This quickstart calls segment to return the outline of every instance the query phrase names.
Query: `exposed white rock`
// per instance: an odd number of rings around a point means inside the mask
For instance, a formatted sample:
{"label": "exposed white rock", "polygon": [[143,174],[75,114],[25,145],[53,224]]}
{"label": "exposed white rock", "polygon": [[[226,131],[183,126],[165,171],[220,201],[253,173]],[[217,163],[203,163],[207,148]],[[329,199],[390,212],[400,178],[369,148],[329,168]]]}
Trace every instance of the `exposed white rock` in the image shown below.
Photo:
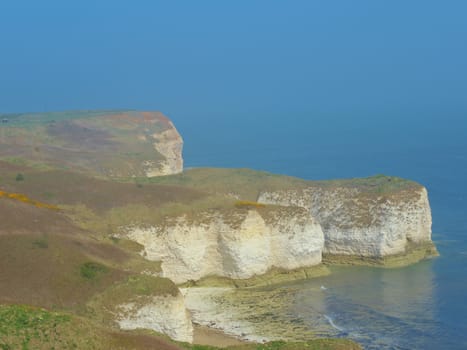
{"label": "exposed white rock", "polygon": [[243,279],[263,274],[273,267],[291,269],[316,265],[320,263],[324,241],[323,233],[319,224],[302,208],[284,208],[278,207],[260,211],[254,210],[206,211],[198,214],[195,219],[190,220],[185,216],[169,219],[157,226],[149,227],[127,227],[126,232],[127,237],[145,246],[145,258],[162,261],[163,276],[169,278],[178,283],[199,279],[206,276],[215,275],[238,279]]}
{"label": "exposed white rock", "polygon": [[168,175],[180,173],[183,171],[183,161],[182,154],[183,142],[182,138],[174,126],[172,122],[169,122],[170,128],[160,133],[156,133],[152,135],[154,141],[153,145],[157,152],[161,154],[165,159],[158,162],[159,163],[147,162],[145,164],[146,172],[146,176],[150,177]]}
{"label": "exposed white rock", "polygon": [[316,186],[300,190],[287,190],[261,193],[258,199],[260,203],[299,206],[308,209],[310,213],[321,224],[325,238],[325,244],[324,253],[334,254],[357,255],[371,257],[381,257],[405,252],[408,243],[431,242],[431,213],[426,189],[422,187],[405,191],[381,195],[364,193],[355,188],[325,188]]}
{"label": "exposed white rock", "polygon": [[183,296],[180,292],[177,296],[168,295],[151,297],[150,302],[145,297],[144,301],[138,300],[120,305],[118,308],[119,312],[116,318],[121,329],[129,330],[138,329],[150,329],[167,335],[176,341],[193,342],[193,329],[190,313],[186,310]]}
{"label": "exposed white rock", "polygon": [[[252,322],[245,319],[238,309],[240,305],[236,302],[232,307],[232,303],[228,302],[226,296],[234,292],[232,288],[212,287],[204,287],[200,288],[186,288],[180,289],[185,298],[186,307],[190,310],[193,321],[200,325],[216,329],[235,337],[248,341],[261,343],[267,341],[274,340],[263,335],[260,335]],[[251,315],[251,308],[247,305],[245,313]]]}

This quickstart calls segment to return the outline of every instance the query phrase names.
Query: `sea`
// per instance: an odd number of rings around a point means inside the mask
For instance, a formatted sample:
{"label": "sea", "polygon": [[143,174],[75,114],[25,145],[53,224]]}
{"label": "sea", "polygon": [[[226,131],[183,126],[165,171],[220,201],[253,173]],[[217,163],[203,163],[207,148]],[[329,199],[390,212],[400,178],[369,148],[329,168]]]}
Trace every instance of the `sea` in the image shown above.
{"label": "sea", "polygon": [[284,286],[286,293],[282,293],[284,306],[277,317],[305,327],[319,329],[319,336],[352,338],[368,349],[467,349],[467,120],[466,116],[451,117],[447,115],[426,117],[409,115],[358,117],[312,113],[257,113],[253,115],[246,111],[238,114],[219,113],[211,115],[171,116],[185,140],[184,156],[186,167],[233,167],[250,168],[311,179],[349,178],[385,174],[412,179],[427,187],[433,216],[432,237],[440,253],[439,257],[402,268],[390,269],[366,267],[334,267],[331,275]]}

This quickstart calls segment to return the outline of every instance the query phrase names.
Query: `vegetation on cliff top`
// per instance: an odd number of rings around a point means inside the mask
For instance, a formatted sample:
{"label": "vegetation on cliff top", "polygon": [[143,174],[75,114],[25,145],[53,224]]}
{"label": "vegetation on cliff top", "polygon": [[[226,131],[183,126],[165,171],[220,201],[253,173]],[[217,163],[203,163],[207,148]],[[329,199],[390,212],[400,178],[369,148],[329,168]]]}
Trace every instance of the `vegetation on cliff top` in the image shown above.
{"label": "vegetation on cliff top", "polygon": [[403,179],[403,178],[380,174],[364,178],[341,179],[314,181],[310,182],[313,186],[321,186],[327,188],[338,187],[353,188],[364,192],[380,194],[386,194],[394,192],[409,190],[417,190],[421,188],[421,185],[411,180]]}
{"label": "vegetation on cliff top", "polygon": [[364,193],[388,194],[405,190],[414,190],[422,188],[416,182],[396,177],[381,175],[377,175],[365,178],[329,180],[304,180],[299,178],[246,169],[208,168],[195,168],[186,170],[180,174],[163,177],[159,177],[146,179],[141,179],[142,182],[150,183],[182,186],[216,193],[229,194],[238,197],[243,200],[256,201],[260,193],[266,191],[296,190],[298,191],[313,187],[327,188],[331,189],[336,188],[352,188]]}

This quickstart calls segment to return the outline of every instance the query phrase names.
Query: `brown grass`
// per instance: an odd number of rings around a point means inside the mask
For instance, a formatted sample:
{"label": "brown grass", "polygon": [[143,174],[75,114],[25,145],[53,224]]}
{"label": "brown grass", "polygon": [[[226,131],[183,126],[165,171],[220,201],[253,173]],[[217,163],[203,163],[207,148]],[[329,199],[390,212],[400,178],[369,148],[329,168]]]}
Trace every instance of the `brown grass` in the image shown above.
{"label": "brown grass", "polygon": [[189,203],[208,195],[198,190],[169,185],[157,185],[147,184],[140,186],[134,183],[122,183],[94,178],[68,171],[53,170],[49,171],[39,171],[35,170],[23,171],[25,180],[19,182],[15,180],[16,173],[0,169],[1,184],[4,190],[10,192],[18,192],[42,202],[46,202],[55,205],[75,205],[82,204],[98,213],[102,213],[110,209],[131,204],[135,204],[156,207],[169,203]]}
{"label": "brown grass", "polygon": [[48,210],[18,201],[7,198],[0,198],[0,216],[1,220],[0,229],[0,236],[4,235],[21,234],[31,234],[35,235],[46,234],[67,234],[71,235],[83,233],[83,231],[74,226],[71,221],[62,212],[54,210]]}
{"label": "brown grass", "polygon": [[235,207],[240,209],[243,208],[249,209],[252,208],[264,208],[266,205],[262,203],[254,202],[256,201],[250,201],[240,200],[235,202]]}
{"label": "brown grass", "polygon": [[[116,281],[123,279],[129,274],[110,267],[126,260],[126,254],[117,248],[111,246],[107,246],[88,240],[56,235],[23,235],[0,235],[0,288],[0,302],[17,303],[23,303],[50,308],[81,310],[85,304],[94,294],[102,292]],[[80,270],[83,264],[92,261],[98,262],[107,266],[106,272],[93,279],[86,279],[81,275]]]}

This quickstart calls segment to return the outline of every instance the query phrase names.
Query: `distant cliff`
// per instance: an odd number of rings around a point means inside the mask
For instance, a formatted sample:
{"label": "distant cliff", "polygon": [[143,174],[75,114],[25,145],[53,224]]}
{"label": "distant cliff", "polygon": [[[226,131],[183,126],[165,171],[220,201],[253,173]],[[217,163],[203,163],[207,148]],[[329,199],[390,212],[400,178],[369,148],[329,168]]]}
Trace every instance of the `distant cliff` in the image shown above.
{"label": "distant cliff", "polygon": [[51,113],[0,115],[5,122],[0,125],[0,159],[19,162],[39,168],[66,169],[101,177],[132,177],[169,175],[179,173],[183,170],[182,148],[183,140],[170,120],[159,112],[115,111],[71,111]]}

